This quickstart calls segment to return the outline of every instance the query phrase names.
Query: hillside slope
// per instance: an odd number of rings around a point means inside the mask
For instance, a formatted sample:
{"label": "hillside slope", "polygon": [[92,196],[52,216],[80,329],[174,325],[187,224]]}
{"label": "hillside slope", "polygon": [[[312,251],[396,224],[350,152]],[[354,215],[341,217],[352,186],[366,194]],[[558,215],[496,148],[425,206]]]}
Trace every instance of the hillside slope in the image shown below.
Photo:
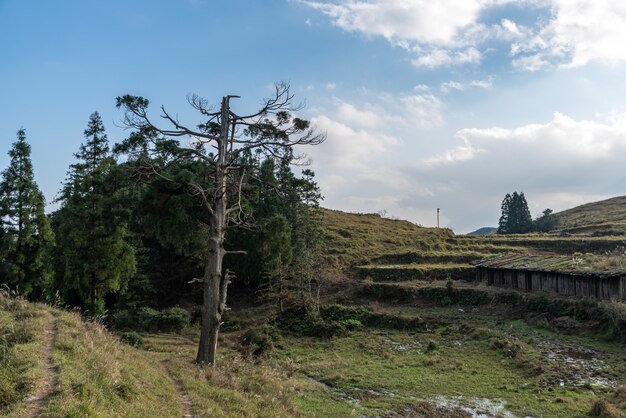
{"label": "hillside slope", "polygon": [[10,417],[86,417],[107,416],[112,417],[181,416],[182,406],[173,382],[150,353],[142,352],[122,343],[96,322],[82,322],[78,314],[55,309],[46,305],[30,303],[0,293],[0,335],[4,336],[0,342],[0,415]]}
{"label": "hillside slope", "polygon": [[0,291],[0,417],[168,417],[195,416],[228,417],[232,416],[281,417],[299,416],[281,383],[286,379],[271,369],[248,365],[239,359],[233,359],[234,352],[230,350],[221,351],[219,361],[223,363],[219,370],[197,368],[193,361],[197,342],[195,329],[188,330],[191,334],[130,335],[142,348],[136,348],[123,342],[97,322],[84,322],[78,313],[57,309],[44,304],[30,303]]}
{"label": "hillside slope", "polygon": [[558,221],[556,230],[576,234],[617,235],[622,235],[626,234],[626,196],[620,196],[604,200],[586,204],[556,213],[555,215]]}
{"label": "hillside slope", "polygon": [[384,218],[377,214],[366,214],[350,213],[327,209],[323,209],[323,219],[322,223],[324,236],[326,254],[338,264],[361,264],[372,258],[387,254],[398,253],[417,250],[427,252],[442,251],[448,248],[448,241],[453,240],[454,235],[451,230],[443,228],[425,228],[404,220]]}

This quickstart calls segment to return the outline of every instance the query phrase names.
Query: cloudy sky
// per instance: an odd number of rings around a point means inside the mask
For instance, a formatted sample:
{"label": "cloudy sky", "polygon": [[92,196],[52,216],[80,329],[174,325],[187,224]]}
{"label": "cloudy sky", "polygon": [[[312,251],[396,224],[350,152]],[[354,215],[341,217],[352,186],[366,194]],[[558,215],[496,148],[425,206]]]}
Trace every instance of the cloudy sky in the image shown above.
{"label": "cloudy sky", "polygon": [[626,192],[626,2],[611,0],[229,0],[128,1],[67,0],[0,0],[0,169],[8,163],[7,152],[18,128],[24,127],[32,145],[36,176],[49,202],[53,199],[78,147],[90,112],[100,110],[112,142],[128,134],[117,126],[122,115],[114,106],[114,97],[127,93],[142,95],[180,115],[181,119],[198,121],[185,102],[187,93],[197,93],[216,103],[223,94],[241,94],[236,110],[254,109],[275,80],[289,80],[299,99],[307,99],[304,115],[329,136],[323,145],[307,150],[325,197],[325,207],[360,212],[386,211],[388,215],[431,226],[436,222],[436,207],[442,208],[442,223],[460,233],[497,224],[500,202],[507,192],[524,191],[534,216],[547,207],[559,210]]}

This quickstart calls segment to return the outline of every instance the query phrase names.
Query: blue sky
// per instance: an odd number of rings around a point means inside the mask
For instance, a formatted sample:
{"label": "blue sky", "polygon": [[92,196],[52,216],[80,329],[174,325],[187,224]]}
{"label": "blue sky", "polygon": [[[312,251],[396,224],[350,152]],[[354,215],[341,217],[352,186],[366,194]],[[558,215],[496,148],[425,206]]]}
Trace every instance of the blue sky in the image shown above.
{"label": "blue sky", "polygon": [[325,144],[308,150],[328,207],[359,212],[380,211],[425,225],[434,225],[436,208],[441,206],[443,224],[462,232],[497,223],[500,203],[505,193],[524,190],[534,215],[549,207],[557,210],[624,193],[626,173],[622,163],[626,144],[626,41],[626,6],[610,0],[345,0],[319,1],[263,0],[98,1],[94,0],[35,1],[0,0],[0,168],[7,167],[7,152],[19,128],[23,126],[32,145],[36,177],[49,202],[54,198],[81,140],[90,113],[100,111],[112,143],[128,134],[117,126],[122,115],[114,106],[114,97],[127,93],[142,95],[193,122],[199,121],[186,104],[186,95],[194,92],[216,103],[223,94],[240,94],[237,111],[253,110],[275,81],[289,80],[298,98],[308,102],[303,114],[329,136]]}

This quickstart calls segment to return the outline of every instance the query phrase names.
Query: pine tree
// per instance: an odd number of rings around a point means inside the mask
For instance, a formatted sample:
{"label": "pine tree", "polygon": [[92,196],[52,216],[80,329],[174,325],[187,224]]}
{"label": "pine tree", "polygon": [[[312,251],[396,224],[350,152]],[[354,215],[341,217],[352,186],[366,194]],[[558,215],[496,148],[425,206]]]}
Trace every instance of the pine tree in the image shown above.
{"label": "pine tree", "polygon": [[285,307],[285,300],[288,294],[288,270],[292,259],[291,228],[286,218],[280,214],[276,214],[269,219],[263,224],[262,231],[263,238],[262,243],[262,254],[265,267],[265,273],[268,278],[268,282],[266,295],[272,300],[277,302],[280,312],[283,312]]}
{"label": "pine tree", "polygon": [[117,292],[125,288],[129,279],[135,272],[135,260],[133,248],[125,241],[126,227],[116,216],[111,207],[115,196],[115,188],[111,183],[110,174],[116,162],[110,154],[107,137],[99,114],[96,112],[90,116],[88,127],[84,132],[86,142],[81,145],[75,156],[78,161],[70,166],[67,179],[58,199],[63,205],[59,212],[59,237],[60,285],[67,302],[78,304],[86,308],[93,314],[101,313],[104,308],[104,296],[108,293]]}
{"label": "pine tree", "polygon": [[509,233],[509,223],[511,207],[511,194],[507,193],[501,204],[501,216],[499,220],[499,225],[497,233],[501,234],[505,234]]}
{"label": "pine tree", "polygon": [[532,219],[524,193],[520,193],[514,192],[513,195],[507,194],[502,203],[502,214],[499,223],[498,233],[505,234],[516,234],[527,233],[531,231],[533,226]]}
{"label": "pine tree", "polygon": [[34,179],[33,166],[30,158],[31,148],[26,141],[25,131],[21,128],[17,134],[17,139],[9,153],[11,159],[8,167],[2,174],[2,181],[0,185],[0,224],[3,230],[0,239],[0,251],[5,253],[4,267],[0,273],[0,280],[25,295],[42,296],[52,275],[50,259],[54,238],[49,221],[45,213],[45,200]]}
{"label": "pine tree", "polygon": [[518,197],[518,233],[527,233],[531,231],[533,227],[532,217],[529,210],[528,204],[526,200],[523,192],[521,192]]}

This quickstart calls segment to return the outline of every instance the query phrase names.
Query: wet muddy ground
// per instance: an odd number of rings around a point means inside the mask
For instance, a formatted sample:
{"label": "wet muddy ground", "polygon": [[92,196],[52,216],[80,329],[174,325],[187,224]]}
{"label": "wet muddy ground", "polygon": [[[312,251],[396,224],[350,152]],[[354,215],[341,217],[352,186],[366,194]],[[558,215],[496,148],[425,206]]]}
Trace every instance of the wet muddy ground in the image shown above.
{"label": "wet muddy ground", "polygon": [[408,332],[385,330],[363,330],[325,342],[301,340],[285,352],[312,384],[315,390],[298,394],[302,409],[320,417],[320,405],[335,412],[334,416],[395,417],[441,416],[458,417],[556,417],[587,416],[597,399],[610,396],[613,391],[626,383],[626,351],[621,344],[604,341],[601,337],[559,334],[528,323],[524,319],[505,318],[485,312],[461,312],[457,309],[437,309],[427,314],[446,319],[425,332]]}

